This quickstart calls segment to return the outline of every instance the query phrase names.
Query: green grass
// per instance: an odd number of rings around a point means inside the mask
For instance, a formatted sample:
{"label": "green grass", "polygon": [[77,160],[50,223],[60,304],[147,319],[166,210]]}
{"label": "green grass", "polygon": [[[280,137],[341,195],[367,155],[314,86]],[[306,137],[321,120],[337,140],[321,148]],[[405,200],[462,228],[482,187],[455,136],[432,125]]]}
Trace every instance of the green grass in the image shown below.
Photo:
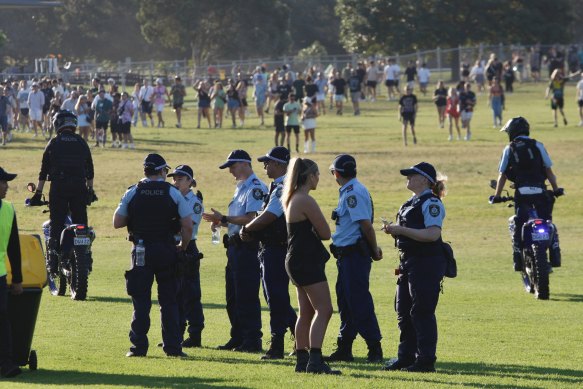
{"label": "green grass", "polygon": [[[485,94],[478,97],[478,106],[473,118],[473,141],[447,141],[447,131],[437,127],[435,108],[428,98],[421,98],[417,129],[419,144],[403,148],[395,102],[363,103],[362,116],[354,117],[349,107],[343,116],[328,115],[318,118],[318,153],[311,155],[323,173],[315,196],[327,216],[337,204],[337,185],[326,170],[336,154],[347,151],[357,158],[359,177],[372,192],[376,215],[391,218],[409,194],[398,170],[423,160],[430,162],[449,177],[444,238],[452,241],[458,261],[459,277],[446,280],[437,312],[439,329],[437,374],[422,375],[384,372],[364,363],[366,345],[360,337],[354,344],[355,364],[333,364],[344,372],[340,378],[293,374],[294,359],[262,363],[258,355],[216,351],[214,347],[228,340],[228,321],[224,305],[224,250],[210,244],[210,230],[203,224],[199,234],[199,246],[204,253],[201,271],[206,327],[203,333],[203,349],[188,350],[189,359],[180,360],[166,358],[161,350],[152,346],[146,359],[125,359],[132,305],[125,291],[123,272],[128,267],[130,246],[123,231],[113,230],[110,219],[124,190],[141,177],[142,161],[147,152],[160,152],[172,166],[186,162],[194,168],[199,187],[205,196],[205,206],[225,210],[235,187],[230,173],[216,168],[233,148],[244,148],[255,158],[272,147],[273,128],[258,128],[255,115],[247,120],[245,129],[195,130],[196,108],[191,100],[184,115],[184,128],[138,128],[134,133],[138,150],[93,149],[96,171],[95,188],[100,200],[89,208],[89,218],[97,233],[94,249],[94,271],[91,276],[88,301],[79,303],[44,292],[33,343],[39,357],[39,371],[26,373],[12,381],[0,381],[1,387],[70,387],[91,386],[116,387],[449,387],[454,386],[507,388],[514,387],[580,387],[583,380],[583,333],[580,328],[583,315],[583,266],[580,260],[583,210],[580,167],[583,132],[578,127],[573,85],[567,88],[566,111],[571,124],[553,129],[549,103],[543,99],[544,85],[517,85],[515,94],[507,96],[505,119],[522,114],[530,121],[533,136],[545,143],[554,161],[554,170],[568,195],[558,200],[554,216],[560,232],[564,266],[551,275],[551,301],[538,301],[523,291],[519,276],[512,271],[507,221],[513,210],[487,204],[489,180],[496,177],[498,161],[508,138],[493,128]],[[21,233],[38,233],[45,218],[37,209],[24,209],[27,182],[36,181],[44,142],[19,133],[12,144],[0,150],[0,166],[19,174],[6,198],[16,204]],[[397,256],[391,239],[384,235],[378,237],[386,258],[372,266],[371,288],[383,336],[383,349],[387,358],[396,355],[398,332],[393,305]],[[334,313],[325,341],[324,353],[332,351],[340,319]],[[154,305],[149,341],[155,345],[160,339],[159,312]],[[263,302],[263,334],[269,334],[267,305]],[[327,266],[328,280],[335,281],[336,272],[333,260]],[[175,125],[173,112],[166,111],[166,123]],[[260,163],[253,164],[260,178],[266,178]],[[292,349],[292,340],[286,340],[286,349]]]}

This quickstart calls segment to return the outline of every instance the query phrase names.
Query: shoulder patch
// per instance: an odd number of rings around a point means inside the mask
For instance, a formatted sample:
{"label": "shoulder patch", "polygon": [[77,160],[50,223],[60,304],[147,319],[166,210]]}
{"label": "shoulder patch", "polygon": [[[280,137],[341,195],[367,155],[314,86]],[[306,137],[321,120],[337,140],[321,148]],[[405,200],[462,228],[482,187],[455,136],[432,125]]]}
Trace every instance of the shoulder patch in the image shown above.
{"label": "shoulder patch", "polygon": [[349,192],[353,190],[354,189],[353,185],[349,185],[346,189],[346,192]]}
{"label": "shoulder patch", "polygon": [[260,188],[256,188],[254,189],[253,190],[253,197],[255,200],[259,200],[263,199],[264,195],[262,190]]}
{"label": "shoulder patch", "polygon": [[352,195],[348,197],[346,201],[349,208],[355,208],[357,205],[357,199],[355,195]]}
{"label": "shoulder patch", "polygon": [[280,198],[282,195],[283,189],[282,187],[278,187],[275,192],[276,197]]}
{"label": "shoulder patch", "polygon": [[196,214],[200,214],[202,210],[202,208],[201,204],[197,202],[197,203],[194,204],[193,209],[194,213]]}
{"label": "shoulder patch", "polygon": [[429,213],[432,217],[436,217],[439,216],[440,212],[440,208],[438,205],[434,204],[430,204],[429,207]]}
{"label": "shoulder patch", "polygon": [[260,185],[260,180],[256,178],[255,177],[252,181],[253,184],[256,185]]}

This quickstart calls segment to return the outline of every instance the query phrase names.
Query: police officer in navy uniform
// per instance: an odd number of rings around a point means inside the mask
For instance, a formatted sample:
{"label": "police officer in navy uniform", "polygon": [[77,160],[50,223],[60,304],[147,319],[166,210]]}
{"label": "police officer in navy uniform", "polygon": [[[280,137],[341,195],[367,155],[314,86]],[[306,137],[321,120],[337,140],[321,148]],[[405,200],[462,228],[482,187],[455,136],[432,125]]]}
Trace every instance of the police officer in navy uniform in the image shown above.
{"label": "police officer in navy uniform", "polygon": [[382,252],[377,243],[373,223],[374,210],[371,196],[365,186],[358,181],[356,161],[351,155],[342,154],[337,156],[330,167],[331,172],[340,186],[338,206],[334,211],[332,217],[336,224],[336,230],[332,237],[331,251],[337,260],[338,276],[336,284],[337,300],[341,321],[337,344],[338,348],[326,359],[330,361],[353,361],[352,344],[358,333],[364,338],[368,347],[367,361],[375,363],[382,362],[381,334],[374,308],[373,300],[369,290],[369,282],[372,260],[382,260]]}
{"label": "police officer in navy uniform", "polygon": [[[513,240],[513,258],[515,271],[521,271],[523,267],[520,247],[522,226],[529,219],[528,210],[534,205],[539,217],[546,220],[552,220],[552,209],[554,202],[554,197],[558,197],[564,194],[563,188],[559,188],[556,177],[552,169],[552,162],[543,144],[529,137],[530,131],[529,123],[522,117],[516,117],[509,120],[500,131],[508,133],[510,144],[505,147],[499,167],[499,174],[495,193],[491,200],[493,204],[501,201],[501,195],[507,180],[513,181],[515,189],[514,199],[516,216]],[[558,268],[561,264],[561,257],[558,239],[558,234],[555,230],[550,257],[551,265]],[[553,198],[546,189],[546,179],[551,183]]]}
{"label": "police officer in navy uniform", "polygon": [[[175,169],[168,177],[172,177],[174,185],[181,193],[187,202],[189,207],[192,211],[192,219],[193,229],[190,242],[187,249],[186,261],[184,265],[183,273],[180,279],[178,299],[179,306],[180,322],[183,334],[186,328],[188,331],[188,337],[182,341],[182,347],[201,347],[201,333],[204,327],[204,317],[201,299],[200,268],[200,260],[202,256],[198,249],[196,244],[198,232],[204,209],[203,204],[203,197],[200,191],[194,192],[190,189],[197,186],[194,177],[194,173],[191,167],[187,165],[179,165]],[[178,242],[181,237],[177,235]]]}
{"label": "police officer in navy uniform", "polygon": [[75,114],[66,110],[60,110],[53,118],[53,123],[57,136],[49,141],[43,153],[42,163],[35,194],[31,199],[30,206],[42,205],[42,193],[46,180],[51,181],[49,196],[50,222],[50,228],[49,251],[47,269],[51,275],[58,271],[58,254],[60,246],[60,237],[65,225],[66,215],[70,212],[72,223],[77,224],[87,224],[87,206],[97,199],[93,190],[94,167],[90,150],[84,139],[75,132],[77,125],[77,118]]}
{"label": "police officer in navy uniform", "polygon": [[422,162],[410,168],[399,170],[401,174],[407,177],[407,188],[415,194],[402,205],[398,212],[395,224],[384,224],[382,229],[395,238],[400,257],[395,305],[400,333],[400,342],[398,348],[398,357],[388,362],[383,370],[401,370],[413,372],[435,372],[437,336],[437,326],[435,314],[440,290],[440,285],[445,273],[446,262],[441,243],[441,230],[446,211],[440,199],[445,193],[445,177],[438,180],[435,168],[428,163]]}
{"label": "police officer in navy uniform", "polygon": [[[181,346],[182,334],[179,327],[179,314],[176,296],[178,285],[175,273],[179,256],[184,256],[192,236],[192,210],[178,189],[165,181],[169,167],[164,159],[158,154],[149,154],[144,161],[144,173],[146,177],[137,184],[129,188],[123,196],[113,218],[113,225],[115,229],[127,226],[130,238],[134,245],[132,252],[132,268],[125,273],[127,292],[132,298],[134,310],[131,326],[130,339],[132,346],[126,356],[131,357],[144,357],[147,353],[149,345],[147,335],[150,326],[151,290],[155,276],[158,286],[158,298],[161,313],[163,348],[167,356],[185,357]],[[141,263],[135,246],[145,247],[145,263]],[[180,246],[175,246],[174,235],[180,231],[181,237]]]}
{"label": "police officer in navy uniform", "polygon": [[290,304],[289,287],[289,279],[285,267],[285,259],[287,251],[287,229],[283,207],[280,199],[283,191],[283,185],[290,158],[289,150],[284,147],[274,147],[264,156],[259,157],[258,161],[263,163],[267,176],[273,180],[270,186],[269,194],[265,198],[260,214],[241,229],[240,236],[244,242],[256,238],[260,241],[260,246],[258,258],[260,263],[263,289],[266,300],[270,310],[271,347],[261,359],[282,359],[284,352],[284,336],[288,327],[294,334],[297,316]]}
{"label": "police officer in navy uniform", "polygon": [[237,182],[233,200],[229,203],[228,215],[224,215],[211,207],[212,213],[203,213],[203,219],[210,222],[213,230],[219,226],[228,226],[228,235],[224,236],[223,240],[227,253],[227,265],[225,270],[227,311],[231,325],[230,339],[225,345],[219,346],[219,349],[249,352],[257,352],[262,350],[261,314],[259,297],[260,273],[258,257],[258,241],[243,242],[239,235],[241,228],[255,218],[257,212],[260,211],[267,191],[266,185],[259,180],[252,170],[251,158],[245,150],[234,150],[229,155],[226,162],[218,168],[222,169],[229,168],[229,172],[234,176]]}

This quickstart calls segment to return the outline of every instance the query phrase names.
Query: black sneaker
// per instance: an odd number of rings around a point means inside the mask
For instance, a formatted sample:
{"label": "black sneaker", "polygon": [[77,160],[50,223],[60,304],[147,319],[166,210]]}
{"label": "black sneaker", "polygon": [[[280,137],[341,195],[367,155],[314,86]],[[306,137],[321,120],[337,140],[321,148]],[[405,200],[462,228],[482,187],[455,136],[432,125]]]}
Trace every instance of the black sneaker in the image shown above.
{"label": "black sneaker", "polygon": [[231,338],[226,344],[218,346],[217,349],[220,350],[232,350],[238,347],[242,344],[242,341]]}

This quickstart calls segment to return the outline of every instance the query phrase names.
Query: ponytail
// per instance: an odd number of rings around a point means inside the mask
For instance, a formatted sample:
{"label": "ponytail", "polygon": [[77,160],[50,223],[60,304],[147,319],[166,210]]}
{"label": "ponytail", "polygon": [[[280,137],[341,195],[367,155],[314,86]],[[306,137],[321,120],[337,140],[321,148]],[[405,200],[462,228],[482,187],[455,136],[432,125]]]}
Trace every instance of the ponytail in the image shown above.
{"label": "ponytail", "polygon": [[310,174],[314,174],[318,172],[318,167],[316,163],[310,159],[294,158],[289,163],[282,196],[281,201],[284,209],[286,209],[293,195],[301,186],[305,184]]}
{"label": "ponytail", "polygon": [[439,172],[437,174],[436,183],[431,186],[432,193],[436,196],[440,198],[444,198],[447,193],[446,186],[447,178],[448,177],[443,174]]}

